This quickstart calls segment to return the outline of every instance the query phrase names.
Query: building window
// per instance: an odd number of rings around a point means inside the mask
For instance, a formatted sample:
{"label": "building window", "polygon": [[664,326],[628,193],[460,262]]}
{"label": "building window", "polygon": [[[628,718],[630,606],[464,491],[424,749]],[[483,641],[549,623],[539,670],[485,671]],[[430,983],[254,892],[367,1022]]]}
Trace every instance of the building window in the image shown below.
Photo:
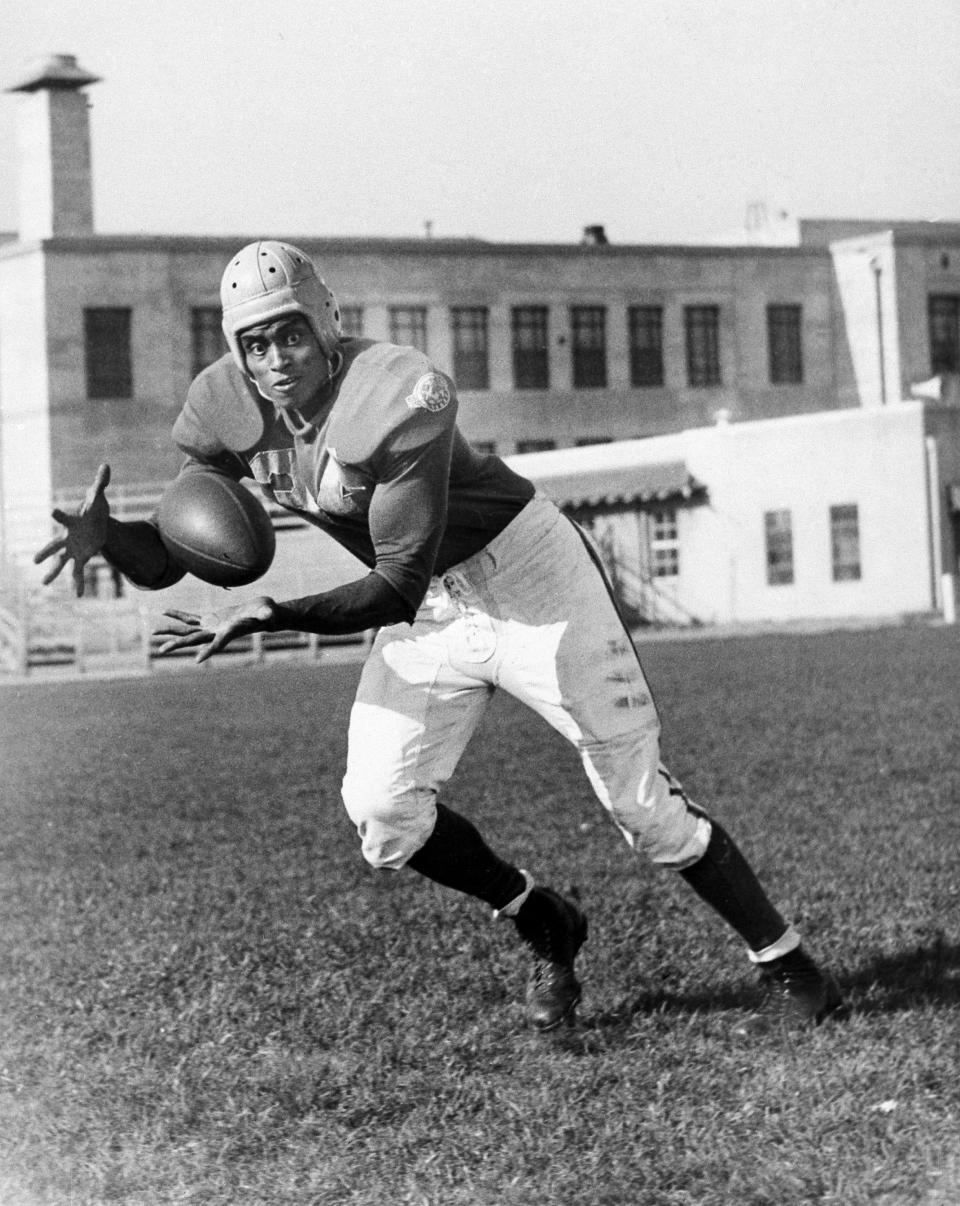
{"label": "building window", "polygon": [[659,508],[651,511],[650,550],[652,575],[657,578],[666,577],[674,577],[679,575],[679,536],[677,512],[675,508]]}
{"label": "building window", "polygon": [[542,439],[532,438],[517,441],[517,453],[525,453],[554,450],[557,447],[555,441],[550,439]]}
{"label": "building window", "polygon": [[770,382],[775,385],[788,384],[801,384],[803,380],[802,347],[801,333],[802,327],[802,306],[776,304],[767,306],[768,349]]}
{"label": "building window", "polygon": [[832,575],[834,582],[860,580],[861,576],[860,545],[858,508],[856,504],[830,506]]}
{"label": "building window", "polygon": [[721,377],[719,347],[719,307],[711,305],[685,307],[685,321],[688,383],[691,387],[709,387],[721,385]]}
{"label": "building window", "polygon": [[544,306],[519,306],[511,310],[514,387],[518,389],[547,389],[549,385],[548,340],[548,309]]}
{"label": "building window", "polygon": [[793,543],[792,536],[792,519],[790,510],[783,509],[766,512],[764,517],[767,573],[767,581],[769,585],[785,585],[794,583]]}
{"label": "building window", "polygon": [[482,455],[495,455],[497,451],[497,445],[496,441],[484,440],[471,441],[471,446],[474,451]]}
{"label": "building window", "polygon": [[191,345],[192,357],[191,361],[192,375],[196,376],[206,367],[222,357],[228,350],[222,327],[222,315],[220,307],[194,307],[191,311]]}
{"label": "building window", "polygon": [[489,376],[488,311],[486,307],[453,307],[451,311],[451,328],[452,332],[454,376],[458,389],[485,390],[489,388]]}
{"label": "building window", "polygon": [[606,309],[601,306],[571,306],[572,358],[572,383],[575,388],[604,388],[607,384],[606,346]]}
{"label": "building window", "polygon": [[131,309],[123,307],[89,308],[84,310],[84,325],[87,395],[89,399],[130,398],[133,393],[131,345]]}
{"label": "building window", "polygon": [[413,346],[426,354],[427,348],[427,311],[425,307],[411,306],[396,306],[389,309],[390,339],[395,344]]}
{"label": "building window", "polygon": [[931,353],[931,372],[935,374],[960,371],[960,295],[931,295],[928,300],[929,314],[929,333]]}
{"label": "building window", "polygon": [[344,336],[354,338],[361,338],[363,334],[363,307],[358,305],[340,306],[341,325]]}
{"label": "building window", "polygon": [[630,306],[628,310],[628,325],[631,385],[635,387],[655,387],[664,385],[663,340],[663,312],[660,306]]}

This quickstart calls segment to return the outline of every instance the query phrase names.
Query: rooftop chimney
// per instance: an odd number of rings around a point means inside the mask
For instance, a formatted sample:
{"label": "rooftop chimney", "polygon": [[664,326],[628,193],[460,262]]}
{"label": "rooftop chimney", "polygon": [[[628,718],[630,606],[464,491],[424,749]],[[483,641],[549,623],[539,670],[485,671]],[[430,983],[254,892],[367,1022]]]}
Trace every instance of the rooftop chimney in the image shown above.
{"label": "rooftop chimney", "polygon": [[100,78],[79,67],[74,55],[57,54],[34,60],[18,80],[5,91],[20,94],[17,133],[18,161],[19,239],[28,240],[93,233],[92,184],[88,103],[83,89]]}
{"label": "rooftop chimney", "polygon": [[581,241],[582,245],[602,246],[608,244],[608,239],[603,225],[588,225],[583,228],[583,235]]}

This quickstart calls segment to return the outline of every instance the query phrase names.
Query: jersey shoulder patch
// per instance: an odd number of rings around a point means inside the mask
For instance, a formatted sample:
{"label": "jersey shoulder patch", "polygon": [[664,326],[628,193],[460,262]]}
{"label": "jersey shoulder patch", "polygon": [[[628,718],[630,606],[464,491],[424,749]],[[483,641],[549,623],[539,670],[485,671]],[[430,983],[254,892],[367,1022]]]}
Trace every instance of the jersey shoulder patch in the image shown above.
{"label": "jersey shoulder patch", "polygon": [[432,371],[426,373],[419,377],[412,391],[405,399],[406,405],[412,409],[421,408],[435,414],[444,409],[449,405],[451,398],[451,392],[446,378],[438,372]]}

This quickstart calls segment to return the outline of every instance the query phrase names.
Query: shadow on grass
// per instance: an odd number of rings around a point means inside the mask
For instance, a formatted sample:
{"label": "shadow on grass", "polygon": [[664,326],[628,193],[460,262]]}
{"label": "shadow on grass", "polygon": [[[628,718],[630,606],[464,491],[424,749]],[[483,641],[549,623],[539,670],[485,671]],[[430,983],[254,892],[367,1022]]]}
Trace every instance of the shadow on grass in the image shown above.
{"label": "shadow on grass", "polygon": [[[903,1012],[928,1006],[950,1008],[960,1005],[960,945],[946,942],[942,934],[930,942],[896,954],[876,956],[850,972],[836,976],[842,993],[856,1015],[867,1016]],[[707,1014],[734,1010],[751,1011],[763,1001],[763,994],[760,986],[744,982],[721,985],[694,992],[674,991],[662,988],[646,992],[614,1009],[584,1016],[581,1025],[588,1030],[615,1031],[629,1027],[633,1019],[639,1016],[686,1014]]]}
{"label": "shadow on grass", "polygon": [[704,1014],[753,1009],[762,1001],[762,993],[751,985],[729,984],[711,987],[697,992],[676,992],[662,988],[646,992],[614,1009],[583,1015],[582,1024],[585,1030],[615,1031],[628,1028],[636,1017],[659,1015],[666,1017],[677,1014]]}
{"label": "shadow on grass", "polygon": [[925,1006],[955,1007],[960,1004],[960,944],[945,942],[943,934],[938,934],[929,942],[907,951],[878,956],[865,963],[842,981],[842,987],[857,999],[856,1008],[859,1014],[880,1014],[898,1012]]}

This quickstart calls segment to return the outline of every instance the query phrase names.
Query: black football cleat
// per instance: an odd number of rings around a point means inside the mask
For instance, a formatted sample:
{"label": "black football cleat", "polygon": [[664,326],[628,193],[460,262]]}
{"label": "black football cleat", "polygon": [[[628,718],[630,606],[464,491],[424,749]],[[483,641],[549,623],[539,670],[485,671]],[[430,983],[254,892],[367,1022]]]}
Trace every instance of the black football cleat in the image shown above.
{"label": "black football cleat", "polygon": [[581,998],[581,987],[574,970],[574,961],[587,936],[587,918],[578,906],[552,889],[538,886],[534,888],[515,919],[518,931],[537,956],[528,981],[526,997],[527,1016],[530,1023],[537,1031],[546,1032],[563,1025],[572,1026],[575,1021],[576,1008]]}
{"label": "black football cleat", "polygon": [[813,960],[802,948],[798,947],[782,957],[758,966],[761,982],[767,994],[767,1000],[761,1012],[767,1021],[781,1024],[789,1028],[798,1029],[818,1026],[829,1017],[843,1018],[848,1011],[835,980],[821,971]]}

